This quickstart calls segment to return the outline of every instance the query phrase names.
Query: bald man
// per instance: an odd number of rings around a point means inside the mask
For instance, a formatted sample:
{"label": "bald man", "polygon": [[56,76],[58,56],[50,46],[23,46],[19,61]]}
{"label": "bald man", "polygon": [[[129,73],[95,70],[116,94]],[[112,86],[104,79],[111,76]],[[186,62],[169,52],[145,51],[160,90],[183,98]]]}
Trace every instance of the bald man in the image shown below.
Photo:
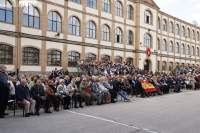
{"label": "bald man", "polygon": [[9,88],[8,77],[6,71],[6,67],[4,65],[0,65],[0,118],[4,118],[5,116],[5,111],[7,106],[9,95]]}

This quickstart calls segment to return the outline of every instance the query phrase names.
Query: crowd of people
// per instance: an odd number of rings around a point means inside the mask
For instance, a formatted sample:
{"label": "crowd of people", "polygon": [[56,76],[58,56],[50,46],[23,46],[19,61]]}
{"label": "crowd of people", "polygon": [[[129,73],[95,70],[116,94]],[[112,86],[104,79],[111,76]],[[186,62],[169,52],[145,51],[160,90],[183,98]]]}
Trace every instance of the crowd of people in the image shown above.
{"label": "crowd of people", "polygon": [[[54,109],[54,111],[59,111],[61,107],[65,110],[72,108],[82,108],[86,106],[107,104],[117,102],[121,97],[121,100],[129,102],[131,96],[137,95],[135,96],[147,97],[151,95],[160,95],[169,93],[171,90],[175,92],[180,92],[182,88],[192,89],[196,89],[200,88],[199,81],[199,76],[200,71],[199,67],[195,66],[181,67],[177,68],[174,72],[167,73],[155,73],[146,71],[136,68],[130,64],[126,63],[119,63],[115,64],[111,62],[83,62],[80,66],[82,72],[78,74],[74,74],[64,73],[64,71],[55,69],[51,74],[47,75],[27,75],[23,74],[19,76],[12,74],[7,74],[5,65],[0,65],[0,118],[4,118],[6,114],[5,112],[9,99],[13,99],[16,100],[16,103],[24,106],[25,112],[25,117],[29,117],[32,115],[40,115],[40,110],[43,106],[45,113],[52,113]],[[157,90],[156,93],[150,94],[145,91],[141,83],[143,81],[147,81],[153,84]]]}

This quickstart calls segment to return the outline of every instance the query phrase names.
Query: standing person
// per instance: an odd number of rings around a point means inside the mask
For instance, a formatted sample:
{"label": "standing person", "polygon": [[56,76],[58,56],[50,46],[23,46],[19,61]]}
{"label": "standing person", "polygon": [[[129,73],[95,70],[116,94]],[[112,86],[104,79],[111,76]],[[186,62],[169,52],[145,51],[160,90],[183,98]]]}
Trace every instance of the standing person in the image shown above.
{"label": "standing person", "polygon": [[30,93],[30,89],[28,87],[26,78],[22,78],[20,83],[16,88],[16,96],[17,102],[22,103],[25,107],[25,117],[29,117],[29,116],[34,114],[35,110],[35,100],[32,99]]}
{"label": "standing person", "polygon": [[45,99],[45,93],[44,88],[42,84],[40,79],[37,79],[35,84],[31,89],[31,95],[36,102],[35,111],[36,109],[35,114],[36,115],[38,115],[39,117],[40,113],[39,112],[41,104]]}
{"label": "standing person", "polygon": [[6,114],[5,112],[9,96],[9,90],[8,77],[6,73],[6,67],[4,65],[0,65],[0,118],[4,118]]}

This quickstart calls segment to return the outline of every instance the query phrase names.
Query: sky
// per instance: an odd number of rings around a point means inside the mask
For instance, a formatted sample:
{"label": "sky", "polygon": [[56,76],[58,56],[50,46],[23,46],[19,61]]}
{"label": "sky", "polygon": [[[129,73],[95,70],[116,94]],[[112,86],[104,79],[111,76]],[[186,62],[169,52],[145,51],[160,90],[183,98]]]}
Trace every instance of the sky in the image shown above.
{"label": "sky", "polygon": [[154,0],[160,8],[160,10],[165,12],[171,15],[186,21],[192,23],[194,21],[198,22],[199,26],[200,24],[200,0]]}

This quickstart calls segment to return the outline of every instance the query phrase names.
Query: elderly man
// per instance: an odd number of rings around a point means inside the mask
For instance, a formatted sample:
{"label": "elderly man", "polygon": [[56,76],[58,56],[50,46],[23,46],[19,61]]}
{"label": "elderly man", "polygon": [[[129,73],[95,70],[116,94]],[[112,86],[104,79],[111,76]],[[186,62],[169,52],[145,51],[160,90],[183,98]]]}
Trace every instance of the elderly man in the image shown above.
{"label": "elderly man", "polygon": [[25,117],[29,117],[29,116],[34,114],[35,106],[36,102],[31,97],[30,89],[28,87],[26,78],[22,78],[20,83],[16,88],[16,98],[18,103],[22,103],[25,107]]}
{"label": "elderly man", "polygon": [[9,94],[9,88],[8,77],[6,73],[6,67],[4,65],[0,65],[0,118],[4,118],[5,114],[6,116],[5,112],[8,100]]}

